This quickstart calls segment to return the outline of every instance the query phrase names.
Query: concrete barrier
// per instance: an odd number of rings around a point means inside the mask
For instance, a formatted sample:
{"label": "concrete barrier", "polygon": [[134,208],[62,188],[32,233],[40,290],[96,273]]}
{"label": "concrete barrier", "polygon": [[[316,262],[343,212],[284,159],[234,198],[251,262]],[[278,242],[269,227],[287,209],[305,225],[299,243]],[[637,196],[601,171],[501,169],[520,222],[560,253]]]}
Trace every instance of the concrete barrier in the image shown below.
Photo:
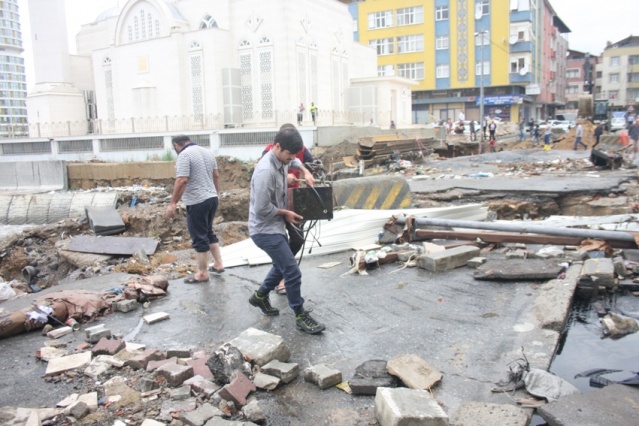
{"label": "concrete barrier", "polygon": [[85,207],[108,206],[116,206],[118,195],[115,191],[107,193],[70,193],[11,195],[0,195],[0,224],[10,225],[41,224],[53,223],[59,220],[69,217],[81,217],[85,215]]}
{"label": "concrete barrier", "polygon": [[24,190],[36,188],[40,189],[55,190],[67,189],[67,166],[65,161],[26,161],[24,162],[3,162],[0,168],[0,190]]}
{"label": "concrete barrier", "polygon": [[379,209],[384,210],[388,209],[407,208],[412,205],[412,195],[409,186],[405,179],[401,177],[379,176],[374,176],[370,177],[365,177],[341,180],[337,181],[333,183],[333,189],[336,205],[359,209]]}

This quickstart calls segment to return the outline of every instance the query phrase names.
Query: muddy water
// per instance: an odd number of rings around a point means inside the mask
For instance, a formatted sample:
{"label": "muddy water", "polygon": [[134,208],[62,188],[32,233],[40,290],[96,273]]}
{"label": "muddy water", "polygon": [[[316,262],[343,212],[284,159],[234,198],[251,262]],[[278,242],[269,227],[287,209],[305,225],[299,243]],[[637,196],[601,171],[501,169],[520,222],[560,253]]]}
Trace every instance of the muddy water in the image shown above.
{"label": "muddy water", "polygon": [[[595,302],[608,307],[612,313],[622,314],[639,319],[639,298],[630,294],[614,294],[597,297],[589,300],[576,298],[565,329],[549,371],[574,385],[583,393],[597,391],[598,387],[590,387],[590,378],[574,378],[578,374],[596,368],[623,370],[625,372],[603,376],[611,380],[620,380],[634,375],[630,371],[637,371],[639,364],[639,333],[632,334],[618,339],[603,338],[602,328],[595,307]],[[532,419],[530,426],[541,426],[546,424],[540,416],[536,415]]]}

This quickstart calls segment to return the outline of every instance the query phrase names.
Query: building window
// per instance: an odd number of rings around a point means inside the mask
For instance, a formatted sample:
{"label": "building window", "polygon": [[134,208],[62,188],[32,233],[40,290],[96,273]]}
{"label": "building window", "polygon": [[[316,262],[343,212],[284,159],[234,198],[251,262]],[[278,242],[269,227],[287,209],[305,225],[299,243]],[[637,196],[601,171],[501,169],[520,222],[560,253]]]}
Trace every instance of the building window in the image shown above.
{"label": "building window", "polygon": [[436,78],[449,78],[450,74],[450,69],[448,64],[441,64],[436,66]]}
{"label": "building window", "polygon": [[397,25],[399,26],[416,24],[420,24],[424,22],[423,11],[423,6],[418,6],[416,7],[411,7],[399,9],[396,10],[397,20]]}
{"label": "building window", "polygon": [[609,98],[610,100],[614,100],[618,99],[618,91],[609,91]]}
{"label": "building window", "polygon": [[570,79],[579,78],[580,76],[580,70],[578,69],[571,69],[566,71],[566,78]]}
{"label": "building window", "polygon": [[490,0],[476,0],[476,9],[480,9],[481,11],[482,17],[485,16],[489,15],[490,11]]}
{"label": "building window", "polygon": [[[484,61],[483,64],[483,75],[489,75],[490,73],[490,62],[488,61]],[[475,71],[476,75],[482,75],[482,69],[481,62],[477,62],[476,65],[476,69]]]}
{"label": "building window", "polygon": [[628,57],[628,64],[631,65],[639,64],[639,55],[632,55]]}
{"label": "building window", "polygon": [[629,89],[627,92],[627,98],[628,102],[637,101],[635,100],[639,99],[639,89]]}
{"label": "building window", "polygon": [[609,82],[612,83],[619,83],[619,74],[617,73],[612,73],[610,74],[609,75]]}
{"label": "building window", "polygon": [[579,86],[575,85],[569,85],[568,87],[567,85],[566,93],[569,94],[575,94],[579,93]]}
{"label": "building window", "polygon": [[407,78],[414,80],[420,80],[424,79],[424,65],[423,61],[418,63],[397,64],[397,72],[399,76]]}
{"label": "building window", "polygon": [[518,31],[517,38],[518,41],[524,41],[525,39],[525,31]]}
{"label": "building window", "polygon": [[618,56],[613,56],[611,57],[610,58],[610,66],[619,66],[620,64],[620,57]]}
{"label": "building window", "polygon": [[370,46],[376,49],[377,55],[386,55],[394,53],[394,45],[393,38],[385,38],[383,39],[376,39],[368,41]]}
{"label": "building window", "polygon": [[377,70],[378,72],[378,76],[395,76],[394,67],[391,63],[391,65],[384,65],[378,66]]}
{"label": "building window", "polygon": [[[628,76],[628,82],[633,83],[639,82],[639,73],[635,72],[633,73],[629,73]],[[632,98],[633,100],[635,99],[633,98]]]}
{"label": "building window", "polygon": [[420,52],[424,50],[423,34],[418,35],[414,35],[397,37],[397,41],[398,53]]}
{"label": "building window", "polygon": [[392,11],[383,11],[379,12],[371,13],[368,16],[368,28],[371,29],[384,28],[391,27],[392,25],[393,14]]}
{"label": "building window", "polygon": [[510,72],[513,73],[517,73],[521,70],[525,68],[526,63],[525,58],[518,58],[515,60],[511,61],[511,68]]}
{"label": "building window", "polygon": [[448,20],[449,16],[449,11],[448,6],[437,6],[435,10],[435,15],[436,21],[441,21]]}
{"label": "building window", "polygon": [[481,32],[475,37],[475,44],[476,46],[489,45],[490,43],[490,31],[486,30]]}
{"label": "building window", "polygon": [[207,14],[202,19],[199,26],[199,29],[218,28],[218,25],[214,18]]}
{"label": "building window", "polygon": [[444,50],[449,48],[449,38],[446,34],[445,36],[440,36],[436,37],[436,50]]}

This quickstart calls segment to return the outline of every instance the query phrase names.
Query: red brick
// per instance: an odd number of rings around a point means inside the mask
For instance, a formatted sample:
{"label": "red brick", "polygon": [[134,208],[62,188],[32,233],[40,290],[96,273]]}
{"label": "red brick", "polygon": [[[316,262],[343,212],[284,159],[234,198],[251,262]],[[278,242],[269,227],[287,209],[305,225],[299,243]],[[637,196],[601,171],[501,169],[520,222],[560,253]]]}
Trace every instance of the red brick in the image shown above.
{"label": "red brick", "polygon": [[211,380],[213,379],[213,375],[206,363],[211,356],[205,356],[200,358],[187,360],[187,364],[192,367],[194,371],[194,375],[199,375],[207,379]]}
{"label": "red brick", "polygon": [[255,385],[242,373],[238,371],[233,373],[233,378],[230,384],[225,385],[219,392],[220,397],[228,401],[232,401],[239,407],[246,405],[247,402],[246,397],[252,392],[256,390]]}
{"label": "red brick", "polygon": [[160,351],[156,349],[150,348],[146,348],[142,354],[133,357],[127,361],[127,365],[134,369],[145,369],[149,361],[165,359],[165,355]]}
{"label": "red brick", "polygon": [[102,355],[114,355],[125,347],[125,342],[121,339],[110,339],[103,337],[92,349],[93,356]]}

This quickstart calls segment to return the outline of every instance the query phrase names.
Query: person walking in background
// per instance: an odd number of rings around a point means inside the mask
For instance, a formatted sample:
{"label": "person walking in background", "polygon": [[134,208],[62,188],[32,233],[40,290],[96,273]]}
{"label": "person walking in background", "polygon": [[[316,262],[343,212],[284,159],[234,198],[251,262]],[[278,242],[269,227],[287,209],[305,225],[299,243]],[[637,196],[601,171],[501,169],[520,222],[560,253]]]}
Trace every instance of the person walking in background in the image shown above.
{"label": "person walking in background", "polygon": [[304,111],[305,111],[305,107],[304,106],[301,102],[297,109],[297,121],[299,126],[303,125],[302,124]]}
{"label": "person walking in background", "polygon": [[288,183],[286,178],[290,166],[294,169],[301,168],[304,173],[307,184],[312,186],[315,182],[312,175],[295,156],[303,148],[303,142],[298,130],[288,125],[277,132],[273,146],[256,165],[251,181],[249,212],[249,231],[252,241],[271,258],[273,265],[260,286],[249,299],[249,304],[259,308],[265,316],[279,316],[279,310],[270,305],[269,294],[284,278],[289,307],[294,310],[296,327],[309,334],[321,333],[326,327],[322,324],[317,322],[304,307],[304,299],[301,294],[302,273],[289,245],[286,234],[286,221],[296,225],[304,218],[293,211],[287,209],[287,195]]}
{"label": "person walking in background", "polygon": [[535,124],[535,120],[531,117],[529,120],[528,124],[529,128],[529,131],[531,139],[534,139],[534,132]]}
{"label": "person walking in background", "polygon": [[533,143],[535,146],[539,144],[539,142],[541,135],[540,129],[538,123],[535,123],[534,126],[532,133],[533,133]]}
{"label": "person walking in background", "polygon": [[490,137],[492,138],[489,141],[489,146],[490,152],[496,152],[496,141],[494,137]]}
{"label": "person walking in background", "polygon": [[[177,202],[182,199],[186,207],[187,228],[191,238],[192,246],[196,252],[197,272],[184,280],[185,283],[209,283],[209,272],[223,273],[224,269],[220,252],[219,241],[213,230],[213,220],[218,206],[219,180],[219,174],[216,160],[210,150],[199,146],[190,141],[189,136],[179,135],[172,138],[172,144],[178,155],[175,166],[176,176],[172,197],[166,211],[167,216],[171,218],[175,217]],[[208,268],[208,251],[213,255],[214,265]]]}
{"label": "person walking in background", "polygon": [[634,160],[636,156],[639,151],[639,119],[637,119],[633,122],[628,130],[628,135],[633,144],[632,149],[632,159]]}
{"label": "person walking in background", "polygon": [[523,118],[521,118],[519,122],[519,142],[523,142],[525,138],[525,123]]}
{"label": "person walking in background", "polygon": [[487,125],[488,127],[488,121],[487,117],[483,117],[482,120],[482,130],[484,140],[486,136]]}
{"label": "person walking in background", "polygon": [[496,122],[493,120],[492,119],[488,125],[489,135],[490,139],[495,139],[496,135],[495,136],[497,126]]}
{"label": "person walking in background", "polygon": [[579,121],[576,128],[576,132],[575,134],[576,138],[574,143],[573,150],[577,150],[579,145],[583,146],[585,151],[589,147],[582,141],[584,132],[583,125]]}
{"label": "person walking in background", "polygon": [[599,144],[601,135],[603,134],[605,126],[605,120],[599,123],[596,127],[594,131],[594,135],[596,141],[592,148],[594,148]]}
{"label": "person walking in background", "polygon": [[465,114],[463,110],[461,112],[460,110],[459,116],[459,118],[458,116],[460,122],[464,122],[465,120]]}
{"label": "person walking in background", "polygon": [[395,120],[391,120],[390,125],[390,129],[396,129],[396,125],[394,121]]}
{"label": "person walking in background", "polygon": [[476,141],[476,132],[475,121],[473,120],[471,120],[469,125],[470,139],[472,141]]}
{"label": "person walking in background", "polygon": [[544,132],[544,150],[546,151],[550,151],[552,147],[551,145],[552,127],[550,123],[548,123],[546,128]]}
{"label": "person walking in background", "polygon": [[311,102],[310,111],[312,118],[313,124],[315,127],[316,123],[316,120],[318,108],[314,103],[315,102]]}

